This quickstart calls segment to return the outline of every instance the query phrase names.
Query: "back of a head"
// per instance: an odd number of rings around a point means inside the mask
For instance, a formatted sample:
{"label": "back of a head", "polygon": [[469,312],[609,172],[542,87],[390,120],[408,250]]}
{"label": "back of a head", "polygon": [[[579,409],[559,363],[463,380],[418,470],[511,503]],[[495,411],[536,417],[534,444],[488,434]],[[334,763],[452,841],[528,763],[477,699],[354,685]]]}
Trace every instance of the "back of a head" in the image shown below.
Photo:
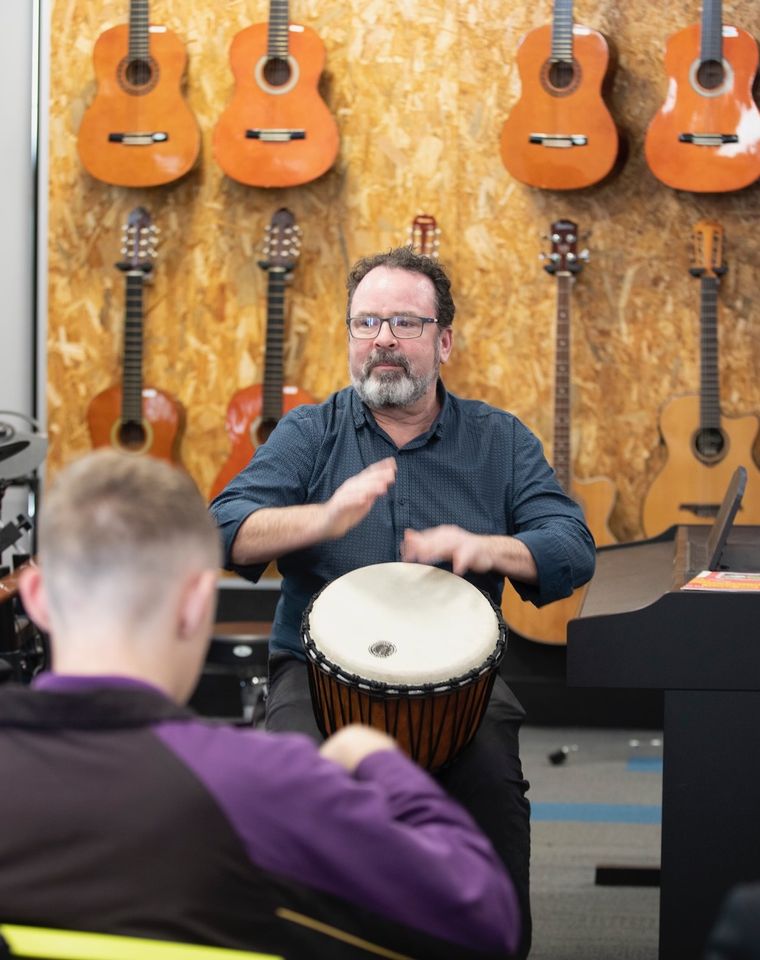
{"label": "back of a head", "polygon": [[129,622],[138,617],[144,618],[160,605],[163,594],[190,571],[216,568],[220,562],[219,534],[192,479],[183,470],[150,457],[136,457],[103,449],[76,461],[63,470],[44,499],[39,522],[40,546],[39,554],[52,610],[64,623],[80,609],[99,610],[106,616],[120,617]]}

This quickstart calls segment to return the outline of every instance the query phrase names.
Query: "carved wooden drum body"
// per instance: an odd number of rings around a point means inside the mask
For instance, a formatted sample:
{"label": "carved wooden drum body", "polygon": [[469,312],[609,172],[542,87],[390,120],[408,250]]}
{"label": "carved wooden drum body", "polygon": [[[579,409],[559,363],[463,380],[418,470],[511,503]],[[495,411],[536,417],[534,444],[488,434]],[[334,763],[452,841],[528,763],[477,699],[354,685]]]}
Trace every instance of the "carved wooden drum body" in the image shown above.
{"label": "carved wooden drum body", "polygon": [[309,665],[311,693],[317,721],[325,736],[353,722],[374,726],[394,736],[406,752],[425,768],[437,769],[450,762],[473,737],[481,721],[506,644],[506,628],[500,612],[486,595],[462,578],[426,564],[384,563],[356,569],[325,586],[312,600],[303,617],[302,634]]}

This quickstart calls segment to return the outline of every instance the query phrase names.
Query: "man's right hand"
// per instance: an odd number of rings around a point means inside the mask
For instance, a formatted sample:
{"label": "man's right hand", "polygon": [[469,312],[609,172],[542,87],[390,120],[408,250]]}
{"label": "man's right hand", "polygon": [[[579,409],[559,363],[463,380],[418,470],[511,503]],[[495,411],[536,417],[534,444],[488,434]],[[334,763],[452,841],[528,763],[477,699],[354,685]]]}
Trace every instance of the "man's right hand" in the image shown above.
{"label": "man's right hand", "polygon": [[390,457],[370,465],[344,482],[324,505],[326,513],[326,539],[338,539],[355,526],[367,516],[377,499],[384,494],[395,481],[397,465],[395,458]]}
{"label": "man's right hand", "polygon": [[327,739],[319,749],[320,754],[325,758],[342,766],[351,774],[364,758],[377,751],[398,749],[398,745],[395,740],[386,734],[371,727],[356,724],[352,724],[341,729]]}

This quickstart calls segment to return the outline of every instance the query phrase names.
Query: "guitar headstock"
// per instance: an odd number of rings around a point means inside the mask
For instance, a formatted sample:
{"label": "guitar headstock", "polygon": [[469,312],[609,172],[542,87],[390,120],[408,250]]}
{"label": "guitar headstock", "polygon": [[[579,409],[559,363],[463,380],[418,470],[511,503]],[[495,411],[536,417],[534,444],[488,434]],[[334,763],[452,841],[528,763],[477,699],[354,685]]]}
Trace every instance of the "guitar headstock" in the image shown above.
{"label": "guitar headstock", "polygon": [[273,270],[288,273],[294,269],[300,254],[301,232],[291,211],[283,207],[275,211],[267,228],[263,246],[263,259],[259,261],[259,266],[266,271]]}
{"label": "guitar headstock", "polygon": [[581,271],[583,264],[588,258],[588,250],[577,252],[578,236],[577,224],[572,221],[563,219],[553,222],[550,229],[551,253],[541,253],[541,259],[547,261],[544,265],[544,269],[552,275],[566,273],[574,274]]}
{"label": "guitar headstock", "polygon": [[147,274],[151,272],[156,255],[157,240],[159,228],[153,224],[149,212],[143,207],[136,207],[129,215],[127,220],[122,229],[122,238],[121,253],[124,259],[115,264],[119,269],[125,272],[133,272],[137,271]]}
{"label": "guitar headstock", "polygon": [[728,268],[723,262],[723,240],[724,232],[722,226],[715,221],[703,220],[694,225],[692,237],[692,265],[689,272],[696,277],[712,277],[716,279],[723,275]]}
{"label": "guitar headstock", "polygon": [[441,232],[433,216],[425,214],[419,214],[413,219],[410,229],[410,238],[409,243],[415,253],[437,259]]}

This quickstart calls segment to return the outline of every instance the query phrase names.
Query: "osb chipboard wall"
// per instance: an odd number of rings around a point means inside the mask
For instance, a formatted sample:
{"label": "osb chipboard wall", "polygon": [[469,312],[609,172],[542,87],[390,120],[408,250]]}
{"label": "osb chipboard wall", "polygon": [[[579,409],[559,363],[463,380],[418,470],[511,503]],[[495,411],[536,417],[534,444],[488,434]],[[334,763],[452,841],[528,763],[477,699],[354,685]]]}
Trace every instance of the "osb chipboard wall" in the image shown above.
{"label": "osb chipboard wall", "polygon": [[[514,56],[521,34],[551,20],[550,2],[518,5],[492,0],[351,0],[339,3],[293,0],[290,19],[313,26],[326,45],[327,65],[321,89],[342,133],[339,161],[324,177],[303,187],[267,190],[243,186],[225,177],[211,155],[212,128],[233,91],[227,48],[238,30],[267,18],[268,5],[259,0],[213,4],[189,0],[154,0],[150,19],[178,32],[188,50],[187,97],[202,129],[200,164],[182,180],[165,187],[138,190],[108,186],[86,175],[77,158],[76,138],[83,111],[95,93],[91,49],[100,32],[127,19],[127,0],[54,0],[51,28],[48,392],[51,472],[90,447],[84,416],[94,394],[119,379],[124,279],[115,268],[121,223],[138,203],[147,206],[162,231],[153,284],[146,289],[145,382],[177,395],[187,412],[181,459],[205,492],[229,450],[222,421],[233,391],[262,379],[266,276],[256,265],[259,242],[275,208],[288,205],[303,229],[302,254],[288,291],[286,379],[321,399],[346,383],[343,276],[355,257],[404,242],[411,217],[422,211],[435,215],[441,228],[441,256],[451,270],[458,309],[454,356],[444,373],[449,389],[511,409],[542,435],[551,456],[555,281],[542,271],[538,257],[551,221],[566,216],[578,222],[591,256],[572,293],[575,475],[607,475],[619,488],[612,526],[620,539],[640,537],[640,503],[662,462],[657,410],[673,395],[699,389],[699,284],[688,275],[690,230],[699,218],[715,218],[725,226],[727,271],[719,298],[721,400],[726,415],[760,411],[760,327],[757,268],[760,245],[760,183],[737,193],[701,195],[671,190],[654,179],[643,159],[643,139],[648,120],[661,105],[667,84],[662,61],[665,37],[700,18],[698,0],[676,0],[654,12],[649,0],[579,0],[574,20],[603,31],[614,42],[619,58],[609,105],[628,142],[628,159],[620,172],[595,188],[561,193],[528,188],[510,177],[499,158],[499,133],[521,90]],[[753,0],[725,2],[723,18],[760,37],[760,6]]]}

